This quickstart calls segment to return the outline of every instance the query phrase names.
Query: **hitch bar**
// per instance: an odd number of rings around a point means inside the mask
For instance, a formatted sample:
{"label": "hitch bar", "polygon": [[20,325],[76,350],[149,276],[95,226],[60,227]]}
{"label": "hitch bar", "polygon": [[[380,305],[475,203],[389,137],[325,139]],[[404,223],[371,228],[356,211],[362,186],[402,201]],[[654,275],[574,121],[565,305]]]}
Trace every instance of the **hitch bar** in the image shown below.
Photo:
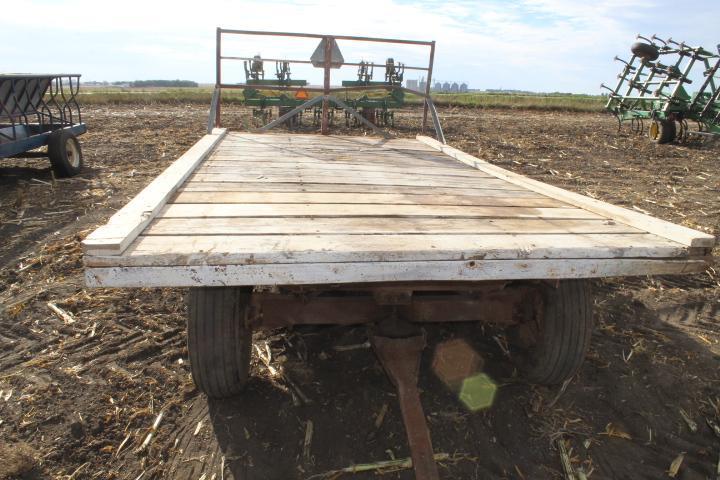
{"label": "hitch bar", "polygon": [[417,386],[419,365],[422,352],[426,345],[425,334],[402,338],[396,338],[377,336],[372,337],[372,344],[376,353],[388,376],[397,389],[400,406],[411,454],[414,471],[417,480],[439,480],[439,474],[434,458],[432,443],[421,403]]}

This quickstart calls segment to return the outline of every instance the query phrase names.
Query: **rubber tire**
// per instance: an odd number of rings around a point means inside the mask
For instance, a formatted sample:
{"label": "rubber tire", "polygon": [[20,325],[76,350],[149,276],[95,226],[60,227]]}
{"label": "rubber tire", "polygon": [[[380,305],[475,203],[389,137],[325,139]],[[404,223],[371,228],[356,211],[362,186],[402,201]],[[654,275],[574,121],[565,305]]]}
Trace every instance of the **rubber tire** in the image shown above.
{"label": "rubber tire", "polygon": [[659,130],[657,136],[653,136],[652,129],[652,125],[648,132],[648,134],[653,141],[658,144],[665,144],[673,142],[676,138],[677,132],[675,121],[671,120],[657,120],[656,123]]}
{"label": "rubber tire", "polygon": [[234,396],[241,392],[247,382],[252,348],[252,329],[245,326],[252,289],[236,287],[199,287],[190,289],[188,296],[187,339],[192,376],[198,389],[211,398],[226,398]]}
{"label": "rubber tire", "polygon": [[[80,173],[83,167],[83,158],[80,144],[75,135],[71,132],[64,129],[51,132],[48,141],[48,154],[53,170],[58,177],[71,177]],[[68,156],[68,145],[69,141],[73,143],[79,157],[79,160],[75,166]]]}
{"label": "rubber tire", "polygon": [[525,376],[529,382],[545,385],[553,385],[561,383],[572,377],[582,365],[590,342],[593,326],[593,314],[591,289],[588,280],[562,280],[557,288],[549,287],[543,289],[543,309],[539,317],[539,330],[535,346],[531,349],[528,361],[525,367]]}

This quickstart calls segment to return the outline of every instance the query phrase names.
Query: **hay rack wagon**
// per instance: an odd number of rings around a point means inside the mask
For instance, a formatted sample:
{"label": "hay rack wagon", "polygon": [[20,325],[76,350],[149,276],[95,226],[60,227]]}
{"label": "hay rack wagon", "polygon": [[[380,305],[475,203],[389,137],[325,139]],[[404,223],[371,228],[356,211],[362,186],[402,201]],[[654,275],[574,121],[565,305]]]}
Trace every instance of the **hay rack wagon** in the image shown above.
{"label": "hay rack wagon", "polygon": [[[657,143],[668,143],[675,140],[686,141],[691,136],[716,138],[720,133],[720,45],[716,46],[717,53],[702,47],[695,47],[669,39],[665,40],[655,35],[649,38],[638,35],[638,41],[631,46],[632,57],[626,61],[616,56],[615,60],[624,65],[614,89],[604,85],[600,86],[609,91],[606,109],[615,115],[619,123],[630,122],[632,131],[643,135],[645,131],[645,121],[649,121],[648,136]],[[687,87],[695,82],[700,82],[697,92],[690,94]],[[696,122],[697,130],[689,128],[688,122]]]}
{"label": "hay rack wagon", "polygon": [[[193,377],[198,388],[212,398],[238,395],[248,381],[253,329],[312,324],[367,325],[369,342],[396,389],[417,480],[438,480],[439,474],[418,386],[418,373],[427,339],[422,325],[428,322],[480,322],[506,328],[521,375],[534,383],[563,384],[578,371],[590,341],[593,321],[589,278],[702,272],[710,265],[714,236],[574,193],[508,171],[446,145],[429,93],[418,95],[425,100],[422,129],[431,113],[436,137],[393,138],[333,93],[372,89],[378,85],[329,86],[334,40],[421,45],[430,49],[427,86],[431,81],[433,43],[376,38],[218,30],[218,71],[207,134],[107,222],[84,240],[86,285],[93,287],[188,287],[188,349]],[[303,37],[319,39],[325,82],[318,95],[289,110],[254,133],[229,131],[220,125],[220,89],[250,87],[222,83],[220,41],[225,34]],[[476,354],[467,343],[442,343],[433,350],[432,370],[469,410],[492,406],[497,386],[480,368]],[[265,131],[316,104],[321,104],[321,135]],[[330,135],[330,104],[338,106],[380,135]],[[287,84],[285,90],[311,87]],[[387,89],[403,88],[396,85],[379,85]]]}
{"label": "hay rack wagon", "polygon": [[[80,74],[0,74],[0,158],[16,157],[21,158],[49,157],[55,175],[66,177],[75,175],[81,171],[83,163],[81,148],[76,137],[88,131],[82,120],[81,113],[77,98],[80,86]],[[47,151],[32,151],[45,146]]]}

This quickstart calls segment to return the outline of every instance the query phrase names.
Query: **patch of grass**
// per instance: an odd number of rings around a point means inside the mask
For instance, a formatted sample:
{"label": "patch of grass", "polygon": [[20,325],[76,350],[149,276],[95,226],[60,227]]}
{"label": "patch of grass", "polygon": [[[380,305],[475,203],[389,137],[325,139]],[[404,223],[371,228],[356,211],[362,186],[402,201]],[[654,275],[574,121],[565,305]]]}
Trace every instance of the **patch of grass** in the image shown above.
{"label": "patch of grass", "polygon": [[[603,110],[606,98],[600,96],[557,94],[513,94],[473,92],[460,94],[433,94],[435,105],[442,106],[523,109],[569,111],[597,112]],[[213,87],[163,88],[83,87],[78,97],[81,105],[132,104],[176,104],[189,103],[209,105],[212,97]],[[222,102],[234,104],[242,103],[243,97],[241,90],[223,90]],[[406,95],[408,105],[418,105],[422,103],[421,97]]]}
{"label": "patch of grass", "polygon": [[[497,108],[566,111],[593,112],[603,111],[607,99],[601,96],[578,95],[540,94],[510,94],[473,92],[461,94],[433,94],[433,102],[439,106],[451,106],[485,108]],[[408,103],[421,104],[421,97],[408,97]]]}

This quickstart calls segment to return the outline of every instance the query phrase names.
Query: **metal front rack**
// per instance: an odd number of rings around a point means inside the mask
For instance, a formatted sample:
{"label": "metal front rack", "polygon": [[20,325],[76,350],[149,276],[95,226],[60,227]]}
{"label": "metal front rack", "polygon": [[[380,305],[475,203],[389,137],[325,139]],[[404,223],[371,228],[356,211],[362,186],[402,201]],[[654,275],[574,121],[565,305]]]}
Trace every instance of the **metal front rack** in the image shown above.
{"label": "metal front rack", "polygon": [[[435,47],[435,41],[426,41],[335,35],[329,35],[302,33],[238,30],[218,28],[216,34],[216,81],[208,123],[208,131],[221,126],[221,94],[223,89],[240,89],[244,90],[262,87],[268,90],[297,92],[301,91],[318,93],[322,95],[307,99],[293,108],[286,108],[278,118],[260,127],[257,131],[266,131],[291,119],[306,109],[321,106],[320,115],[321,133],[325,135],[329,134],[331,104],[343,110],[359,124],[363,124],[377,133],[387,136],[375,123],[359,113],[355,108],[333,94],[379,90],[387,90],[394,94],[409,93],[423,98],[423,117],[421,130],[424,134],[428,126],[428,112],[430,114],[438,140],[445,142],[437,111],[430,95]],[[336,40],[424,46],[428,48],[428,61],[426,66],[402,66],[403,70],[425,71],[427,75],[425,91],[421,92],[402,87],[395,76],[385,83],[368,81],[344,82],[342,87],[331,87],[331,69],[339,67],[333,62]],[[322,42],[317,50],[325,49],[321,56],[323,60],[320,64],[312,60],[264,58],[263,61],[276,63],[278,81],[266,80],[253,71],[253,62],[258,59],[253,57],[225,56],[222,49],[224,35],[268,36],[318,39]],[[323,68],[323,87],[307,86],[304,81],[292,81],[284,72],[289,72],[289,64],[310,64]],[[245,83],[231,84],[223,82],[222,71],[223,61],[244,61],[247,78]],[[349,62],[341,61],[342,66],[358,67],[362,70],[368,66],[366,62]]]}

